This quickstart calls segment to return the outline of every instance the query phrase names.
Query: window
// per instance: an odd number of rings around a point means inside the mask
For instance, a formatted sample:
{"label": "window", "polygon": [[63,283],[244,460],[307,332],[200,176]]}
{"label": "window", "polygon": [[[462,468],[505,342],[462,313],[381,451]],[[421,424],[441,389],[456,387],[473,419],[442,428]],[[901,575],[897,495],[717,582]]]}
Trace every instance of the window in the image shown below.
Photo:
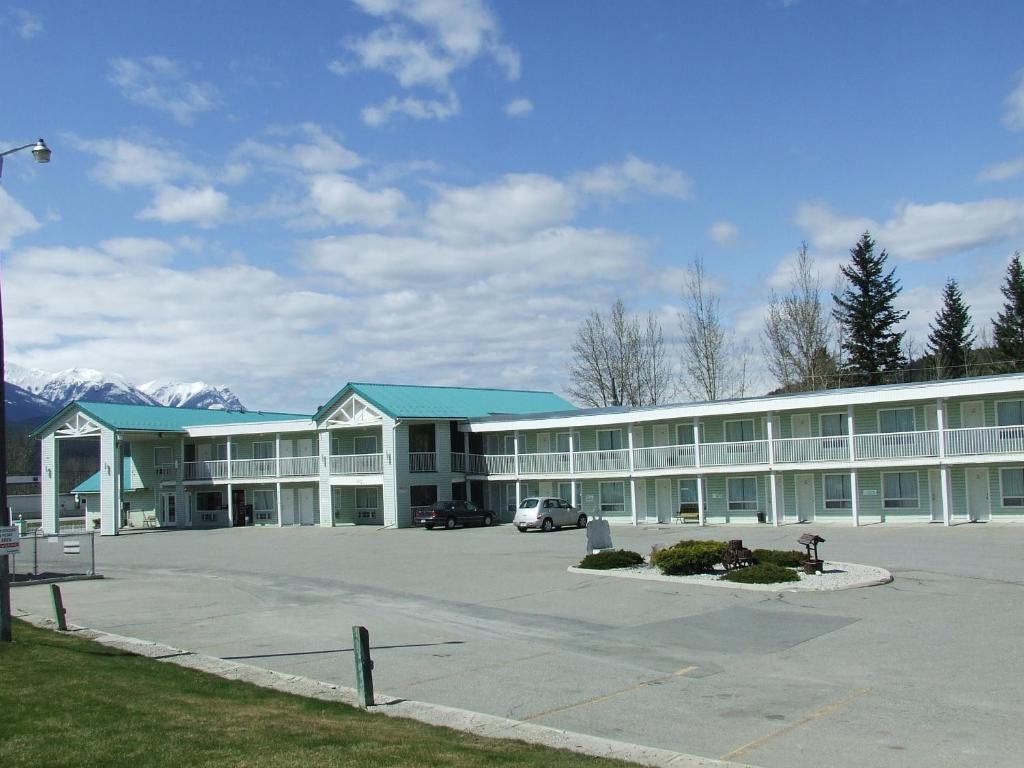
{"label": "window", "polygon": [[437,485],[418,485],[410,487],[410,503],[412,507],[418,507],[431,506],[437,502]]}
{"label": "window", "polygon": [[122,456],[125,458],[129,458],[132,457],[132,444],[126,441],[121,443]]}
{"label": "window", "polygon": [[738,420],[725,422],[725,442],[741,442],[754,440],[754,424],[753,420]]}
{"label": "window", "polygon": [[269,459],[274,458],[275,446],[273,442],[269,441],[253,442],[253,459]]}
{"label": "window", "polygon": [[1000,426],[1013,426],[1024,425],[1024,401],[1017,400],[999,402],[996,407],[997,423]]}
{"label": "window", "polygon": [[897,472],[893,473],[883,473],[883,508],[915,508],[919,506],[918,476],[916,472]]}
{"label": "window", "polygon": [[879,432],[886,433],[907,432],[911,432],[915,430],[914,408],[899,408],[897,409],[886,409],[878,411]]}
{"label": "window", "polygon": [[852,508],[851,478],[849,474],[829,474],[823,476],[824,488],[824,505],[826,509],[845,509]]}
{"label": "window", "polygon": [[698,511],[697,478],[690,479],[679,479],[678,492],[679,509],[686,511]]}
{"label": "window", "polygon": [[219,443],[214,446],[215,450],[216,459],[222,461],[227,459],[227,443]]}
{"label": "window", "polygon": [[375,454],[378,452],[377,443],[377,439],[375,435],[365,435],[354,437],[354,453],[358,455]]}
{"label": "window", "polygon": [[213,492],[201,492],[196,495],[196,508],[201,511],[214,510],[219,510],[224,506],[221,491]]}
{"label": "window", "polygon": [[375,510],[379,508],[378,495],[378,489],[375,487],[356,487],[355,492],[355,507],[359,510],[365,510],[370,509]]}
{"label": "window", "polygon": [[678,424],[676,429],[677,445],[693,445],[695,441],[694,438],[694,424]]}
{"label": "window", "polygon": [[556,452],[563,453],[567,453],[571,451],[572,440],[571,439],[571,433],[568,432],[556,433],[555,446]]}
{"label": "window", "polygon": [[341,455],[341,442],[340,438],[336,437],[331,437],[330,444],[330,451],[332,456]]}
{"label": "window", "polygon": [[845,414],[840,413],[820,414],[820,432],[822,437],[834,437],[847,435],[847,418]]}
{"label": "window", "polygon": [[598,450],[619,450],[622,446],[622,437],[621,430],[615,429],[598,430],[597,434]]}
{"label": "window", "polygon": [[728,478],[727,483],[728,509],[732,511],[749,510],[756,510],[758,506],[756,477],[740,477],[738,478]]}
{"label": "window", "polygon": [[1003,507],[1024,507],[1024,468],[1005,468],[1000,470],[1002,503]]}
{"label": "window", "polygon": [[602,513],[613,512],[625,512],[625,507],[624,484],[620,482],[602,482],[600,485],[600,510]]}
{"label": "window", "polygon": [[512,455],[516,453],[515,446],[515,435],[504,435],[504,451],[506,455]]}
{"label": "window", "polygon": [[253,490],[253,509],[255,513],[266,512],[273,512],[275,508],[275,494],[273,490]]}
{"label": "window", "polygon": [[154,449],[154,465],[157,467],[165,467],[173,465],[173,450],[171,446],[156,446]]}
{"label": "window", "polygon": [[409,427],[409,451],[413,453],[431,453],[435,452],[435,428],[433,424],[414,424]]}
{"label": "window", "polygon": [[[560,498],[571,504],[572,500],[572,483],[568,482],[559,482],[557,488],[558,488],[557,493]],[[579,501],[579,495],[577,492],[577,504]]]}

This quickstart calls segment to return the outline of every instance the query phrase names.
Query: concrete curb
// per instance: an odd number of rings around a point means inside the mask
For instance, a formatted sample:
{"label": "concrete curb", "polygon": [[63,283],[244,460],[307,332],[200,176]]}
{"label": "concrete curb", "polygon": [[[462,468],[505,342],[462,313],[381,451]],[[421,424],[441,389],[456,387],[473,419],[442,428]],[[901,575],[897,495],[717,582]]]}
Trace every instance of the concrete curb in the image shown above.
{"label": "concrete curb", "polygon": [[[411,719],[488,738],[510,739],[593,756],[622,760],[646,766],[681,768],[756,768],[747,764],[736,763],[582,734],[451,707],[391,697],[377,693],[372,713]],[[243,681],[265,688],[295,695],[358,706],[358,695],[355,689],[199,654],[162,644],[68,624],[68,632],[120,650],[159,661],[213,674],[225,679]],[[17,617],[37,627],[57,631],[56,621],[16,610]]]}
{"label": "concrete curb", "polygon": [[587,569],[571,566],[566,569],[571,573],[593,576],[607,576],[620,578],[673,583],[680,586],[709,587],[774,592],[834,592],[886,584],[893,581],[893,577],[889,571],[878,567],[835,561],[825,561],[826,566],[834,566],[862,573],[856,580],[837,584],[823,586],[813,582],[814,577],[795,582],[788,582],[777,584],[743,584],[704,577],[670,576],[654,572],[636,571],[628,568],[603,570]]}

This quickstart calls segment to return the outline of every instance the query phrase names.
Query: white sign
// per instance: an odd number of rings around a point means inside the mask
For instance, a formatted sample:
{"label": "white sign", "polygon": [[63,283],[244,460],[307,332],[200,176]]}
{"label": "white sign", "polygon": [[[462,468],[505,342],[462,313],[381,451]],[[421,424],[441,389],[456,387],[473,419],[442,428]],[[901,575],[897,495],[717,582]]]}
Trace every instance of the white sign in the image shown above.
{"label": "white sign", "polygon": [[81,553],[81,544],[79,540],[65,540],[63,543],[63,554],[68,555],[77,555]]}
{"label": "white sign", "polygon": [[14,526],[0,527],[0,556],[15,555],[19,554],[20,548],[19,529]]}

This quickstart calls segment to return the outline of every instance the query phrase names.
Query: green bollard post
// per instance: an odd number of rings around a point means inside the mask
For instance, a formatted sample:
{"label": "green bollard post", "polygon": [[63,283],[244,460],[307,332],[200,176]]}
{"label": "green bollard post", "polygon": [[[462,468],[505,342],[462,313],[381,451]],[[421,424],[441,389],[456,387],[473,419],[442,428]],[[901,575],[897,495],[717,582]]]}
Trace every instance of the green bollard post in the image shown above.
{"label": "green bollard post", "polygon": [[60,589],[57,584],[50,584],[54,609],[59,630],[67,632],[66,611],[63,605],[62,597]]}
{"label": "green bollard post", "polygon": [[356,676],[360,707],[367,708],[374,705],[374,697],[372,673],[373,663],[370,657],[370,647],[367,628],[360,626],[353,626],[352,631]]}

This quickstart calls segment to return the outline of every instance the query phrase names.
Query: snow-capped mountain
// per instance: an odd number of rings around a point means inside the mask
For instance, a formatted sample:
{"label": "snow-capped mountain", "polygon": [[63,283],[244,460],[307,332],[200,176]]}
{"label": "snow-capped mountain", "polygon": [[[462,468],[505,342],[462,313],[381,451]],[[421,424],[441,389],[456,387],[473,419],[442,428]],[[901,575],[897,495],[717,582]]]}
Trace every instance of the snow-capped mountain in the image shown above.
{"label": "snow-capped mountain", "polygon": [[24,388],[9,382],[5,384],[6,415],[7,421],[11,423],[40,421],[48,417],[54,410],[54,405]]}
{"label": "snow-capped mountain", "polygon": [[50,404],[51,411],[60,408],[76,398],[102,402],[145,405],[168,405],[174,407],[242,409],[242,404],[228,388],[208,385],[202,382],[186,383],[160,382],[152,381],[138,387],[121,376],[84,368],[74,368],[52,373],[8,363],[5,371],[7,383],[33,395]]}
{"label": "snow-capped mountain", "polygon": [[137,389],[160,404],[173,407],[239,410],[243,407],[237,396],[226,387],[209,385],[204,382],[178,383],[163,381],[150,381],[138,386]]}

